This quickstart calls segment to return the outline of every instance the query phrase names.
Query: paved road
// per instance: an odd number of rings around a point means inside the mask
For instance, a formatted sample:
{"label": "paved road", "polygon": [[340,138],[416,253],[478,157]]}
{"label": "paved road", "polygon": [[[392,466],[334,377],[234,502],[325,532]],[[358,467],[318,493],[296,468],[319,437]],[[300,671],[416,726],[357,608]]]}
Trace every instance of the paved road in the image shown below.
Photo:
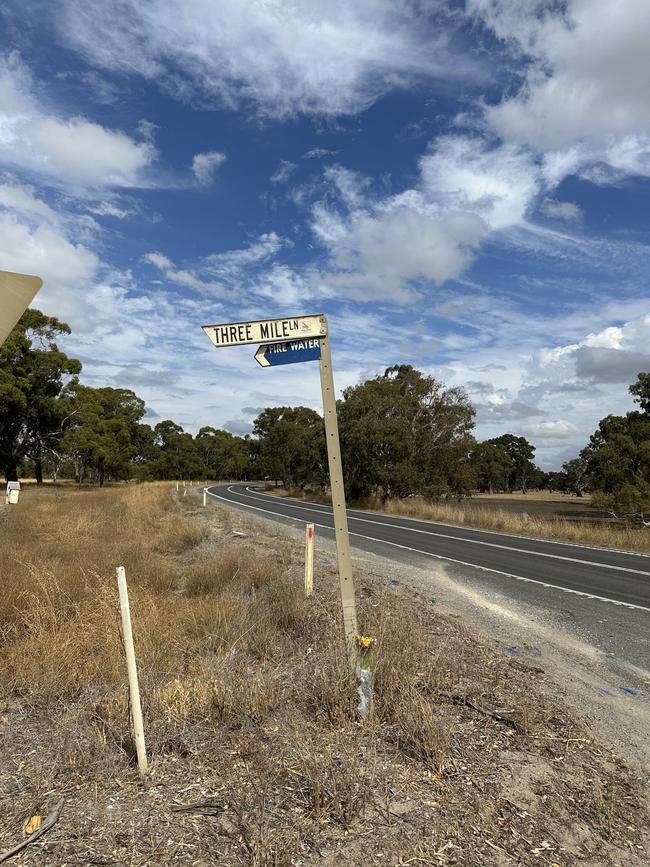
{"label": "paved road", "polygon": [[[527,538],[354,510],[348,512],[352,545],[362,554],[364,572],[381,584],[405,581],[452,616],[460,616],[500,652],[519,655],[544,669],[560,695],[583,714],[605,743],[610,743],[636,767],[650,768],[650,556],[534,540]],[[253,485],[236,484],[210,487],[212,501],[299,529],[307,521],[317,524],[318,549],[327,556],[334,537],[331,512],[327,506],[268,495]]]}
{"label": "paved road", "polygon": [[[539,587],[584,597],[650,614],[650,556],[575,545],[541,541],[522,537],[354,510],[349,510],[348,517],[352,546],[400,560],[412,561],[412,555],[423,555],[489,573],[492,580],[497,579],[502,587],[510,585],[512,595],[525,596]],[[245,510],[264,514],[268,517],[285,523],[312,522],[328,535],[333,535],[332,511],[328,506],[269,495],[249,484],[214,486],[208,489],[211,496]]]}

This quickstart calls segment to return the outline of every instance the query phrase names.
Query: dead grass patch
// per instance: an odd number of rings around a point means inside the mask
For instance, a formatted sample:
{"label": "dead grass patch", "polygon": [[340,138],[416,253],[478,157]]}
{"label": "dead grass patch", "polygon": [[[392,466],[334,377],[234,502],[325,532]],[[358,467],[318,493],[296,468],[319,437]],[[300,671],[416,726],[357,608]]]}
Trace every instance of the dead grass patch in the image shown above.
{"label": "dead grass patch", "polygon": [[[53,792],[67,795],[66,814],[43,848],[24,852],[23,864],[132,863],[256,865],[398,863],[423,853],[452,852],[458,864],[492,864],[493,845],[515,853],[518,864],[539,864],[534,845],[547,840],[559,865],[593,861],[595,836],[613,864],[632,836],[640,841],[646,817],[640,791],[629,774],[562,714],[539,699],[531,672],[482,644],[422,601],[369,578],[362,582],[358,611],[364,630],[378,638],[374,713],[363,725],[356,716],[356,684],[346,661],[335,571],[318,559],[314,597],[303,598],[301,549],[217,508],[203,511],[189,495],[180,501],[164,484],[102,491],[30,491],[0,529],[0,567],[4,591],[0,599],[0,768],[1,850],[29,816],[45,808]],[[131,736],[114,566],[124,564],[128,578],[148,748],[152,764],[151,785],[139,789]],[[451,698],[462,694],[516,719],[526,733],[519,734]],[[510,807],[512,766],[536,770],[521,776],[526,807]],[[588,833],[565,858],[566,829],[576,815]]]}
{"label": "dead grass patch", "polygon": [[[636,527],[604,522],[594,523],[530,516],[524,519],[520,518],[513,512],[505,509],[481,507],[470,503],[458,506],[430,503],[418,498],[390,501],[382,508],[385,513],[463,526],[537,538],[640,552],[650,552],[650,535],[645,531]],[[378,503],[371,503],[369,507],[377,510]],[[526,509],[522,503],[522,513]]]}

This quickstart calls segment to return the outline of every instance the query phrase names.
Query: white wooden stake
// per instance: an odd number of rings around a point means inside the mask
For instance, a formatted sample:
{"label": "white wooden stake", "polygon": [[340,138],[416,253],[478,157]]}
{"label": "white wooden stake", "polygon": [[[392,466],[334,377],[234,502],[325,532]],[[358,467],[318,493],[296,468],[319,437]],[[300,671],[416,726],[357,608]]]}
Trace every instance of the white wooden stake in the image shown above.
{"label": "white wooden stake", "polygon": [[314,524],[309,522],[306,526],[306,543],[305,566],[305,595],[310,596],[313,591],[313,577],[314,555]]}
{"label": "white wooden stake", "polygon": [[130,698],[134,737],[139,771],[142,777],[147,773],[147,760],[138,680],[129,605],[125,571],[124,567],[117,567],[116,571],[119,591],[123,636],[129,682]]}
{"label": "white wooden stake", "polygon": [[176,481],[176,492],[179,492],[179,483],[180,482]]}
{"label": "white wooden stake", "polygon": [[203,506],[205,507],[207,504],[207,493],[205,488],[204,487],[203,494]]}

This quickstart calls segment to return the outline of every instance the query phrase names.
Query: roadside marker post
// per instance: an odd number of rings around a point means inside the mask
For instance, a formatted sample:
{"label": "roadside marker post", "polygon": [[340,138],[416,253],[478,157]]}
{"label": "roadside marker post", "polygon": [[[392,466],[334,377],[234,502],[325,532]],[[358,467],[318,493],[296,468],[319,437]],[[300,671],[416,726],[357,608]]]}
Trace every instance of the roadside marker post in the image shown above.
{"label": "roadside marker post", "polygon": [[[349,662],[353,672],[357,666],[356,637],[358,633],[355,595],[344,489],[335,395],[327,317],[321,314],[202,326],[203,330],[217,348],[258,343],[262,344],[254,355],[257,362],[264,368],[319,359],[320,377],[333,512],[343,619]],[[317,339],[319,346],[314,345]]]}
{"label": "roadside marker post", "polygon": [[206,507],[207,505],[207,493],[205,487],[203,490],[203,506]]}
{"label": "roadside marker post", "polygon": [[136,662],[135,656],[126,577],[124,567],[117,567],[116,571],[118,583],[121,613],[123,638],[127,667],[130,695],[130,700],[133,729],[139,772],[143,778],[147,772],[147,761],[140,696]]}
{"label": "roadside marker post", "polygon": [[309,522],[306,526],[306,543],[305,566],[305,595],[310,596],[313,591],[313,578],[314,556],[314,524]]}

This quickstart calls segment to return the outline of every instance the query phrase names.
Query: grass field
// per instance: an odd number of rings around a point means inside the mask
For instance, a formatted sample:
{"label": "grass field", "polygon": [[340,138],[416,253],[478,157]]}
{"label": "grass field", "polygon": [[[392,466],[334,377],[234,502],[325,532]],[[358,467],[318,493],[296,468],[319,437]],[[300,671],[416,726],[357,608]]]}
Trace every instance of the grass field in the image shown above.
{"label": "grass field", "polygon": [[[371,718],[361,722],[356,713],[355,684],[346,666],[335,574],[327,558],[317,556],[314,597],[303,598],[301,549],[284,537],[221,508],[201,509],[199,494],[178,498],[167,483],[100,490],[26,489],[18,505],[0,513],[0,854],[21,839],[29,817],[43,814],[62,796],[66,800],[59,824],[15,859],[21,865],[116,864],[222,865],[379,864],[646,864],[648,818],[642,791],[632,774],[558,704],[542,699],[537,683],[544,673],[485,645],[425,600],[376,576],[359,576],[359,611],[364,630],[378,639],[375,702]],[[131,735],[115,573],[117,564],[127,567],[151,772],[145,784],[138,780]]]}

